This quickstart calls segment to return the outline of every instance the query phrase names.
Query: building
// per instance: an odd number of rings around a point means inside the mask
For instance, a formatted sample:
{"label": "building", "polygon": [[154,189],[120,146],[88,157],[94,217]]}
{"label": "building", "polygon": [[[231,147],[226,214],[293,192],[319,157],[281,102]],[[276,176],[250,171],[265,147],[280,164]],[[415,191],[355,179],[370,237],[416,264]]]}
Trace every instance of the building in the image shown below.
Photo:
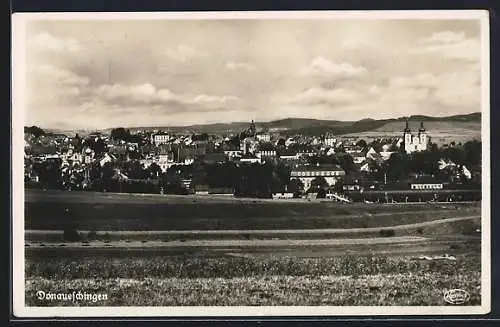
{"label": "building", "polygon": [[263,150],[261,151],[257,151],[255,155],[259,158],[268,158],[275,157],[277,156],[277,152],[274,150]]}
{"label": "building", "polygon": [[271,135],[268,133],[261,133],[256,135],[257,139],[258,140],[262,142],[270,142],[271,140]]}
{"label": "building", "polygon": [[337,139],[330,135],[327,135],[324,140],[324,144],[328,147],[335,147]]}
{"label": "building", "polygon": [[318,177],[323,177],[330,186],[336,184],[339,178],[345,176],[345,172],[340,166],[336,165],[324,165],[308,166],[304,165],[293,168],[291,172],[291,179],[296,178],[300,180],[304,185],[305,190],[309,189],[313,180]]}
{"label": "building", "polygon": [[170,137],[168,134],[164,133],[157,133],[151,135],[151,143],[155,144],[156,145],[165,144],[169,142],[170,141]]}
{"label": "building", "polygon": [[404,147],[405,151],[409,154],[415,152],[425,151],[427,149],[428,141],[427,134],[422,121],[418,134],[413,135],[409,127],[408,121],[406,121],[406,127],[404,130]]}

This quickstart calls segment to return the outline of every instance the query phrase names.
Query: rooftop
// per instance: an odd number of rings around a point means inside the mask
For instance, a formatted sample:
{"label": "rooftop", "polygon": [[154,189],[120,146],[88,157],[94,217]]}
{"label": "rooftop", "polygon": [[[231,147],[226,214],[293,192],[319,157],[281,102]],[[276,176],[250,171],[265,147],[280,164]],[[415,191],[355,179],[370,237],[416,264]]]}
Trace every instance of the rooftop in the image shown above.
{"label": "rooftop", "polygon": [[338,165],[326,164],[323,164],[319,165],[306,165],[300,166],[293,168],[293,171],[345,171]]}

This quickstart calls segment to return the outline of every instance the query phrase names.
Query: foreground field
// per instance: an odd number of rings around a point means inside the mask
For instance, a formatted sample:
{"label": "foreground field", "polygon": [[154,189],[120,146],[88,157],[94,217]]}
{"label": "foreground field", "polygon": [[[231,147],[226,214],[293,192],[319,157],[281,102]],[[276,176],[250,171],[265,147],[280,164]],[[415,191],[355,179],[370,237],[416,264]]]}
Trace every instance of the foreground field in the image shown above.
{"label": "foreground field", "polygon": [[[26,195],[25,210],[25,230],[63,230],[67,224],[72,224],[76,230],[99,231],[140,231],[185,230],[212,230],[231,229],[235,230],[284,229],[353,228],[383,227],[416,223],[454,217],[478,215],[480,210],[478,204],[459,205],[425,204],[410,205],[354,204],[307,202],[292,202],[220,199],[164,196],[157,195],[139,196],[123,194],[113,195],[94,193],[61,193],[28,191]],[[64,213],[67,208],[70,214]]]}
{"label": "foreground field", "polygon": [[[31,259],[26,262],[26,302],[28,306],[63,305],[149,306],[216,305],[221,306],[232,305],[428,305],[446,305],[442,295],[449,289],[462,288],[472,295],[467,305],[480,305],[480,259],[478,255],[459,255],[456,261],[415,261],[408,257],[346,256],[331,258],[268,257],[264,259],[223,257],[215,258],[154,257],[150,258],[124,257],[118,259],[81,257],[76,259]],[[35,297],[38,290],[69,293],[73,290],[107,294],[107,301],[79,303],[59,301],[40,301]]]}

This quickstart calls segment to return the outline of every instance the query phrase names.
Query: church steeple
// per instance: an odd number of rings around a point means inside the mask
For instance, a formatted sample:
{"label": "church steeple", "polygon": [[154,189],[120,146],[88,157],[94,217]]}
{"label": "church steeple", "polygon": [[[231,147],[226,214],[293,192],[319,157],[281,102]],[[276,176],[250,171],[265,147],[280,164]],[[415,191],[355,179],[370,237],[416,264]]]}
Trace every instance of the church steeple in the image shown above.
{"label": "church steeple", "polygon": [[409,127],[409,123],[407,119],[406,122],[406,126],[404,130],[405,133],[410,133],[411,131]]}
{"label": "church steeple", "polygon": [[251,122],[250,129],[250,133],[252,137],[255,136],[256,132],[256,129],[255,124],[253,119]]}
{"label": "church steeple", "polygon": [[421,133],[426,131],[424,127],[423,121],[421,121],[421,125],[419,131],[420,133],[421,131]]}

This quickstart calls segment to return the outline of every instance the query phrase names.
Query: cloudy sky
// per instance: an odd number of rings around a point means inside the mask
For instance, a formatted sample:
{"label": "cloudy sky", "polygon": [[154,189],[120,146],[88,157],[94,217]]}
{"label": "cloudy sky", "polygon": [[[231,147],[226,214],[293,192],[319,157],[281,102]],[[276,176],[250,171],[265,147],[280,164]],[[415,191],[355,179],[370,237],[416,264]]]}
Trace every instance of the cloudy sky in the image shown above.
{"label": "cloudy sky", "polygon": [[480,111],[480,24],[478,20],[332,20],[214,20],[40,21],[30,21],[26,29],[26,124],[52,128],[103,128],[121,126],[160,126],[255,120],[264,121],[289,117],[346,120],[397,117],[414,114],[442,116]]}

